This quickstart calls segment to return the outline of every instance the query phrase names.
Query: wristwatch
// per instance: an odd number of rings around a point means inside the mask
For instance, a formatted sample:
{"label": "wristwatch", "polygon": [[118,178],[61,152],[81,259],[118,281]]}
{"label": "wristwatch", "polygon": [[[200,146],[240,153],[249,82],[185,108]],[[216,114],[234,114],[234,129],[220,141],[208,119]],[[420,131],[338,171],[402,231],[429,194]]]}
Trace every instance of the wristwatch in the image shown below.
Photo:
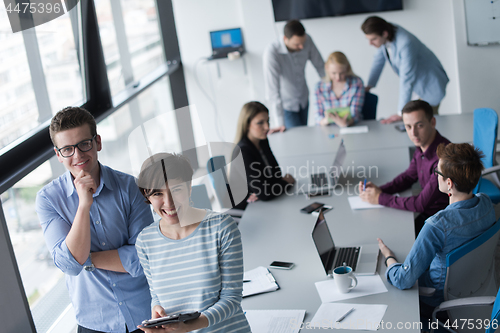
{"label": "wristwatch", "polygon": [[91,253],[89,253],[89,257],[91,264],[89,265],[87,265],[83,267],[86,271],[91,272],[93,272],[95,269],[95,267],[92,261]]}

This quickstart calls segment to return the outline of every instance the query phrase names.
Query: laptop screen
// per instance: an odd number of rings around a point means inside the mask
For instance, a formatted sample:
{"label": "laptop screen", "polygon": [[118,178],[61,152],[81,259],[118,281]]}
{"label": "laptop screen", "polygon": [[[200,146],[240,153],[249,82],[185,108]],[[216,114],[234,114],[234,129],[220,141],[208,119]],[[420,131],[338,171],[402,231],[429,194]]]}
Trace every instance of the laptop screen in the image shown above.
{"label": "laptop screen", "polygon": [[241,29],[239,27],[234,29],[230,29],[210,32],[212,48],[214,50],[225,48],[231,48],[236,50],[243,45]]}
{"label": "laptop screen", "polygon": [[346,150],[343,139],[342,139],[338,149],[332,166],[330,176],[336,179],[339,179],[342,166],[344,162],[346,155]]}
{"label": "laptop screen", "polygon": [[333,260],[334,255],[335,251],[335,246],[323,213],[321,211],[318,215],[315,226],[312,233],[313,240],[315,244],[317,250],[320,257],[326,273],[329,274],[330,265]]}

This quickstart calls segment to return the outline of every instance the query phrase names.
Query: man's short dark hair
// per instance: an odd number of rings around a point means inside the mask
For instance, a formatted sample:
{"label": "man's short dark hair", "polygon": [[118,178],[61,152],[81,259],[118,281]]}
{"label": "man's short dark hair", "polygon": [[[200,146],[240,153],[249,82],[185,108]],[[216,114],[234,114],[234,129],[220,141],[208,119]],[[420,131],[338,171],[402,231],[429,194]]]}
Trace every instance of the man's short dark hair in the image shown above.
{"label": "man's short dark hair", "polygon": [[388,31],[388,40],[393,41],[394,39],[396,27],[390,23],[381,18],[377,16],[372,16],[367,18],[364,22],[361,27],[362,31],[366,34],[375,34],[382,37],[384,31]]}
{"label": "man's short dark hair", "polygon": [[83,108],[79,107],[66,107],[60,111],[52,118],[49,130],[50,137],[54,146],[57,146],[55,140],[55,135],[60,132],[63,131],[79,127],[83,125],[88,124],[90,129],[90,133],[93,138],[97,133],[96,126],[96,122],[93,116],[90,112]]}
{"label": "man's short dark hair", "polygon": [[433,109],[431,105],[425,101],[421,100],[414,100],[409,102],[403,107],[402,114],[421,110],[425,112],[426,118],[430,121],[434,116]]}
{"label": "man's short dark hair", "polygon": [[482,171],[484,167],[481,161],[484,155],[479,149],[467,143],[454,144],[450,143],[445,146],[442,142],[437,148],[437,155],[441,162],[440,170],[445,179],[450,178],[455,185],[457,191],[468,194],[473,190],[479,181]]}
{"label": "man's short dark hair", "polygon": [[305,29],[304,27],[299,20],[291,20],[286,23],[286,24],[284,28],[284,33],[285,37],[289,39],[293,37],[293,36],[297,36],[301,37],[305,35]]}

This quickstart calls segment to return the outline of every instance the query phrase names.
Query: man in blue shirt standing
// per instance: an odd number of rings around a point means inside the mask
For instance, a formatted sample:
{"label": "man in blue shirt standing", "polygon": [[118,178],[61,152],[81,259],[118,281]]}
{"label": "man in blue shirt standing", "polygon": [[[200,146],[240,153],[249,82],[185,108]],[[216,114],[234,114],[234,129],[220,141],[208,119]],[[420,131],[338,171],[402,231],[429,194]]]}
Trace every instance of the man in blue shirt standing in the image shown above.
{"label": "man in blue shirt standing", "polygon": [[107,332],[120,333],[134,331],[141,321],[150,317],[150,295],[147,282],[135,250],[136,237],[142,229],[153,222],[151,211],[140,193],[133,177],[100,164],[96,153],[102,149],[101,137],[97,133],[95,120],[89,112],[81,108],[69,107],[57,113],[53,118],[50,125],[50,134],[58,160],[67,168],[67,172],[47,185],[37,194],[36,207],[43,231],[45,240],[56,266],[66,274],[66,283],[76,315],[78,326],[78,332]]}
{"label": "man in blue shirt standing", "polygon": [[365,90],[368,91],[376,85],[384,66],[387,61],[398,76],[400,81],[399,88],[399,99],[397,113],[382,121],[382,123],[390,123],[402,120],[401,113],[404,106],[411,100],[421,99],[429,103],[433,108],[434,114],[437,114],[439,105],[444,97],[449,80],[443,67],[434,53],[412,34],[400,26],[390,23],[379,17],[373,16],[365,20],[361,28],[370,44],[378,48],[374,58],[367,85]]}

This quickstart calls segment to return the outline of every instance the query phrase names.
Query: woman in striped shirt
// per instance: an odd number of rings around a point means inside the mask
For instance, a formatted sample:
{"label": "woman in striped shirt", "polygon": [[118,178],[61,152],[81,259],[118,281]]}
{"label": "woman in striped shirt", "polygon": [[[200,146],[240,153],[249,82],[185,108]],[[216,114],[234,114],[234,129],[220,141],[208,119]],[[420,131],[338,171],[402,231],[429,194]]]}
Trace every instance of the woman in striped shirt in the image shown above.
{"label": "woman in striped shirt", "polygon": [[195,208],[190,204],[191,182],[193,171],[187,159],[181,155],[162,153],[154,155],[143,163],[138,180],[138,184],[141,192],[161,219],[147,227],[139,234],[136,243],[138,255],[149,284],[152,300],[152,319],[171,314],[197,311],[201,313],[200,317],[189,321],[166,325],[161,328],[142,329],[147,332],[189,332],[195,330],[202,332],[250,332],[249,326],[241,307],[243,268],[243,257],[240,233],[234,220],[228,215]]}
{"label": "woman in striped shirt", "polygon": [[[347,58],[343,53],[338,51],[331,53],[325,64],[326,77],[316,85],[315,95],[316,95],[317,110],[316,119],[317,124],[324,126],[334,123],[341,127],[351,126],[356,122],[362,119],[361,110],[364,102],[365,92],[364,86],[362,80],[354,74]],[[342,112],[337,108],[348,108],[348,112]],[[334,112],[326,112],[331,109],[337,109],[338,113]]]}

